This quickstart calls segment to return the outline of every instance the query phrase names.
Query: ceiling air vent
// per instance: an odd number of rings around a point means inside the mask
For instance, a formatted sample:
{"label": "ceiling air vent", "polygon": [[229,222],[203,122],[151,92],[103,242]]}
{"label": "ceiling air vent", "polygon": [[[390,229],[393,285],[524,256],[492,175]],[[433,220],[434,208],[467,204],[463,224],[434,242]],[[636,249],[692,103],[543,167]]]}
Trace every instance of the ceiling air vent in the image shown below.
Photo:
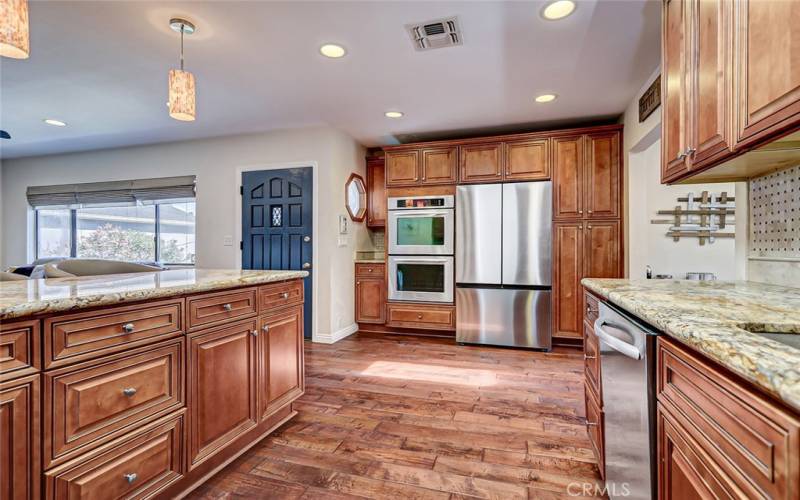
{"label": "ceiling air vent", "polygon": [[422,23],[418,23],[406,25],[408,31],[416,50],[420,51],[440,48],[462,44],[462,36],[459,26],[457,17],[451,17]]}

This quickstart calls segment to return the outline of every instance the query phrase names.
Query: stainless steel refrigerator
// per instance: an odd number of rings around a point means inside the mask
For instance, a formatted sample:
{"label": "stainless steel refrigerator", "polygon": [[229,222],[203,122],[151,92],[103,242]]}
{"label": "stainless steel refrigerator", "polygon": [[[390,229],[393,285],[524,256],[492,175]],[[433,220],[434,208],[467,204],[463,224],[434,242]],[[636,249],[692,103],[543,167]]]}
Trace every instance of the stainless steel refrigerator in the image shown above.
{"label": "stainless steel refrigerator", "polygon": [[456,196],[456,333],[458,342],[542,349],[549,350],[551,346],[552,185],[550,181],[520,183],[468,185],[458,186]]}

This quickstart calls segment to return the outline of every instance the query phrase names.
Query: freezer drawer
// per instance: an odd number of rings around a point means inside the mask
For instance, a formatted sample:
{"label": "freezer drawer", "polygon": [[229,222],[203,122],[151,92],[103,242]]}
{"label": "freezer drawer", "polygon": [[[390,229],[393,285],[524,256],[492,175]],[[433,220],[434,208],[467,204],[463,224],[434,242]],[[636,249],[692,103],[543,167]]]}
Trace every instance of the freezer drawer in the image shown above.
{"label": "freezer drawer", "polygon": [[456,287],[456,336],[458,342],[504,346],[522,347],[549,350],[551,346],[551,290],[483,288]]}

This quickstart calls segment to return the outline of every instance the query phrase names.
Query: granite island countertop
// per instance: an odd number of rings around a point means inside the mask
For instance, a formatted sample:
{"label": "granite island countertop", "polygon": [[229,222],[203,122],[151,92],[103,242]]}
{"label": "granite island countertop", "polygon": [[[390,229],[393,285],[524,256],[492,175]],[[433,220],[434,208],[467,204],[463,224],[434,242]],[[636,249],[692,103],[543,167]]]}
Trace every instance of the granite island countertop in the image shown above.
{"label": "granite island countertop", "polygon": [[85,308],[152,299],[165,298],[184,294],[218,290],[302,278],[309,274],[305,271],[239,270],[234,269],[176,269],[153,272],[65,278],[40,279],[0,282],[0,321],[35,315],[77,310]]}
{"label": "granite island countertop", "polygon": [[800,411],[800,351],[752,332],[781,332],[787,335],[800,335],[800,289],[750,282],[734,281],[638,280],[585,278],[581,282],[587,289],[647,322],[661,331],[693,348],[779,398]]}

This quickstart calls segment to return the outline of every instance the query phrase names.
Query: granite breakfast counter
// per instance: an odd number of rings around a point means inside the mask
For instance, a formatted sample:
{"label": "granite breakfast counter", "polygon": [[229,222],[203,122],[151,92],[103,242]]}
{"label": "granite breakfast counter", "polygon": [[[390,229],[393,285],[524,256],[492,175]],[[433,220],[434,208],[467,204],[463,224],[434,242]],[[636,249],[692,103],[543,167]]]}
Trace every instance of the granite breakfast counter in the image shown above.
{"label": "granite breakfast counter", "polygon": [[800,408],[800,350],[789,347],[753,332],[779,332],[788,335],[800,335],[800,289],[740,281],[734,282],[707,281],[596,279],[587,278],[581,281],[585,288],[647,322],[661,331],[693,348],[799,410]]}
{"label": "granite breakfast counter", "polygon": [[213,291],[252,285],[257,285],[306,277],[308,273],[303,271],[242,270],[228,269],[174,269],[155,272],[79,277],[0,282],[0,321],[29,316],[77,310],[87,308],[177,296],[192,293]]}

